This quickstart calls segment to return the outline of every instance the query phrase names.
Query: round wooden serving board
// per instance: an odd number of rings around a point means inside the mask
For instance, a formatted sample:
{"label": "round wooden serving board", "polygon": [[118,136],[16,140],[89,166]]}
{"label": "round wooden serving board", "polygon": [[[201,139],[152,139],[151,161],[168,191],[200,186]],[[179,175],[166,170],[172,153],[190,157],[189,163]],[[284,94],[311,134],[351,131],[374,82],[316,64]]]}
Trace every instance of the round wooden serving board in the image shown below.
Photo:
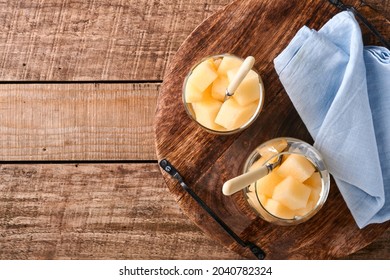
{"label": "round wooden serving board", "polygon": [[[168,68],[159,94],[155,123],[155,131],[157,156],[159,160],[166,158],[180,171],[186,182],[242,239],[254,242],[266,252],[266,259],[319,259],[340,258],[359,250],[370,243],[387,229],[390,223],[370,225],[362,230],[358,228],[333,180],[330,193],[325,205],[317,215],[307,222],[296,226],[285,227],[272,225],[262,220],[254,214],[244,200],[242,193],[237,193],[230,197],[223,196],[221,189],[224,181],[240,174],[245,160],[254,148],[265,141],[276,137],[285,136],[295,137],[311,143],[313,141],[285,92],[274,69],[273,60],[287,45],[299,29],[304,25],[317,30],[339,11],[325,0],[293,0],[289,1],[277,0],[247,0],[234,2],[210,17],[194,30],[179,49]],[[253,55],[256,59],[255,68],[259,71],[264,82],[266,97],[262,112],[257,121],[241,133],[228,136],[220,136],[209,134],[196,125],[186,114],[181,97],[183,80],[192,65],[205,56],[223,53],[232,53],[242,57]],[[163,171],[164,178],[170,191],[185,214],[212,238],[246,258],[255,258],[250,251],[237,245],[180,186],[176,181]],[[384,17],[374,16],[374,24],[389,37],[389,23]],[[375,43],[373,37],[364,29],[364,39]]]}

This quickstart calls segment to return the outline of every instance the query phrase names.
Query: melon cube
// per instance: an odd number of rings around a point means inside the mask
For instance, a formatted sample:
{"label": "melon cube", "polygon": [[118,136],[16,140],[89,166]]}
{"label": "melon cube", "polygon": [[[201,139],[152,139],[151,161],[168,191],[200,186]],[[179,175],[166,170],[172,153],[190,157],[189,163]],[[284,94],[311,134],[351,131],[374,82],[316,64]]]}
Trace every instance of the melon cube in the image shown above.
{"label": "melon cube", "polygon": [[312,191],[310,196],[309,199],[316,203],[319,200],[322,189],[322,185],[321,176],[319,172],[314,172],[312,176],[305,181],[304,184],[311,187]]}
{"label": "melon cube", "polygon": [[198,122],[202,125],[210,129],[222,131],[225,130],[224,128],[215,123],[215,119],[221,107],[222,103],[222,102],[219,101],[212,98],[210,94],[206,94],[202,100],[201,101],[192,103],[192,107],[195,114],[195,118],[197,122]]}
{"label": "melon cube", "polygon": [[186,103],[190,103],[197,102],[202,100],[204,96],[204,94],[207,90],[202,92],[196,87],[195,87],[191,81],[191,76],[190,76],[185,86],[185,101]]}
{"label": "melon cube", "polygon": [[227,78],[224,76],[220,76],[213,82],[211,92],[213,98],[223,102],[225,98],[226,94],[226,90],[228,86],[229,82]]}
{"label": "melon cube", "polygon": [[279,176],[276,172],[272,172],[260,179],[256,181],[256,186],[258,194],[262,194],[268,197],[272,197],[274,190],[275,186],[279,184],[283,179],[283,178]]}
{"label": "melon cube", "polygon": [[[288,144],[286,140],[284,139],[279,139],[281,140],[276,140],[270,145],[263,146],[256,149],[257,151],[261,156],[264,162],[269,160],[273,158],[270,162],[274,162],[278,160],[278,157],[274,157],[283,151],[287,148]],[[283,160],[285,159],[286,155],[283,155]]]}
{"label": "melon cube", "polygon": [[[249,72],[242,81],[234,93],[233,97],[241,106],[245,106],[252,102],[257,101],[260,97],[260,89],[259,76],[255,71],[251,70]],[[228,77],[230,83],[235,76],[239,68],[227,71],[227,75]]]}
{"label": "melon cube", "polygon": [[322,188],[320,187],[312,187],[311,189],[311,193],[309,197],[309,201],[311,201],[315,203],[315,205],[318,201],[319,200]]}
{"label": "melon cube", "polygon": [[316,203],[312,202],[314,201],[309,200],[306,207],[295,210],[295,212],[297,216],[304,216],[308,214],[310,212],[315,208]]}
{"label": "melon cube", "polygon": [[224,127],[229,130],[237,129],[247,123],[251,117],[255,114],[258,105],[256,101],[245,106],[241,106],[232,98],[230,98],[224,102],[221,107],[220,111],[216,117],[215,122],[219,125]]}
{"label": "melon cube", "polygon": [[213,63],[214,63],[216,69],[218,69],[220,64],[222,60],[222,58],[216,58],[218,59],[214,59]]}
{"label": "melon cube", "polygon": [[282,180],[274,189],[273,194],[271,198],[279,202],[292,210],[294,210],[306,207],[311,191],[311,187],[308,187],[291,176],[288,176]]}
{"label": "melon cube", "polygon": [[[267,146],[267,150],[268,152],[272,152],[276,154],[279,153],[283,152],[287,147],[288,145],[288,143],[286,139],[279,139],[272,142],[272,145]],[[261,151],[259,151],[260,153],[261,155]]]}
{"label": "melon cube", "polygon": [[205,91],[218,76],[214,63],[210,60],[205,60],[195,67],[195,68],[190,75],[189,80],[192,84],[194,86],[201,92]]}
{"label": "melon cube", "polygon": [[257,193],[259,194],[257,194],[258,199],[263,206],[268,202],[266,201],[270,198],[262,194]]}
{"label": "melon cube", "polygon": [[267,211],[273,215],[284,219],[290,219],[294,218],[295,215],[293,211],[283,205],[279,202],[271,198],[269,198],[264,206]]}
{"label": "melon cube", "polygon": [[308,179],[304,181],[304,185],[305,184],[314,188],[321,188],[322,186],[321,176],[319,172],[314,172]]}
{"label": "melon cube", "polygon": [[243,62],[243,60],[239,58],[232,56],[224,56],[221,61],[220,63],[217,71],[219,75],[223,75],[226,76],[228,71],[232,69],[239,68]]}
{"label": "melon cube", "polygon": [[314,173],[315,169],[315,168],[311,162],[305,157],[301,155],[295,154],[291,154],[280,166],[280,167],[277,171],[280,176],[284,177],[291,176],[298,180],[299,182],[303,182],[309,178]]}

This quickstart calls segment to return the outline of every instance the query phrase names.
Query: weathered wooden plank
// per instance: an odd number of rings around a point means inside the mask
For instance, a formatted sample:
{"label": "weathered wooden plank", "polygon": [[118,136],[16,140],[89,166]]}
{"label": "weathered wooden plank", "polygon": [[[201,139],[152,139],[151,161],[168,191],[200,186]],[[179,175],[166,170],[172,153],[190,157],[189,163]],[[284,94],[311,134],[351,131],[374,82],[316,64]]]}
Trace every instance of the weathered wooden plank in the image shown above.
{"label": "weathered wooden plank", "polygon": [[[156,164],[108,164],[14,165],[0,165],[0,175],[2,179],[0,183],[0,259],[241,259],[239,255],[223,247],[205,235],[186,217],[181,212],[173,198],[166,189]],[[366,248],[348,257],[356,259],[390,259],[389,247],[390,231],[386,231],[385,235]]]}
{"label": "weathered wooden plank", "polygon": [[0,160],[148,160],[156,158],[154,145],[153,122],[159,83],[152,83],[124,84],[120,83],[104,84],[84,83],[86,84],[0,84]]}
{"label": "weathered wooden plank", "polygon": [[129,1],[119,0],[101,0],[89,1],[67,0],[35,0],[31,1],[0,1],[0,80],[161,80],[168,61],[190,32],[207,17],[230,2],[230,0],[195,0],[191,1],[175,0],[133,0]]}
{"label": "weathered wooden plank", "polygon": [[209,239],[182,214],[173,198],[166,189],[156,164],[83,164],[77,165],[66,164],[62,165],[0,165],[1,180],[0,187],[0,259],[208,259],[241,258],[236,254],[224,248],[214,241]]}

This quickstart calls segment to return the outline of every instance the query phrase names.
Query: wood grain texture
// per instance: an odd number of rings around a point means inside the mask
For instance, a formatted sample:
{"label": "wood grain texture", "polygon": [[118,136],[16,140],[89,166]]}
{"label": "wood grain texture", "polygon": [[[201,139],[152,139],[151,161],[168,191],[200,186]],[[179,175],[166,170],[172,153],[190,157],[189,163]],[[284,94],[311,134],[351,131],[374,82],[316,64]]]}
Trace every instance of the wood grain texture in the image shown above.
{"label": "wood grain texture", "polygon": [[[92,1],[56,0],[9,1],[0,1],[0,79],[9,81],[140,80],[138,84],[104,84],[100,81],[94,84],[0,84],[0,160],[127,160],[145,160],[156,159],[153,140],[152,125],[159,83],[146,83],[149,80],[161,80],[178,47],[196,25],[231,1],[225,0],[120,1],[96,0]],[[155,164],[50,164],[35,164],[0,165],[0,259],[242,259],[240,255],[221,246],[212,238],[205,234],[181,213],[178,203],[192,202],[185,197],[171,197]],[[390,259],[390,229],[367,247],[345,258],[354,259]],[[389,1],[366,0],[367,4],[380,3],[382,11],[389,11]],[[175,133],[179,127],[168,125],[170,132]],[[198,219],[202,220],[206,214],[198,213]],[[207,196],[208,190],[199,193]],[[235,217],[227,217],[228,223]],[[382,24],[381,16],[376,22]],[[106,109],[113,114],[103,113]],[[204,161],[213,160],[205,157]]]}
{"label": "wood grain texture", "polygon": [[[75,164],[16,165],[2,164],[0,168],[1,181],[0,186],[0,259],[216,259],[242,259],[239,255],[227,249],[208,237],[185,216],[181,212],[176,202],[167,190],[156,164]],[[366,248],[347,258],[353,259],[390,259],[389,241],[390,231],[387,231],[383,236]]]}
{"label": "wood grain texture", "polygon": [[176,203],[166,189],[156,164],[118,164],[78,165],[63,164],[59,165],[0,165],[1,178],[0,189],[0,259],[210,259],[240,259],[236,253],[229,251],[207,237],[181,213]]}
{"label": "wood grain texture", "polygon": [[181,43],[193,29],[207,17],[231,1],[228,0],[194,0],[190,1],[178,0],[143,0],[139,1],[109,0],[80,1],[76,0],[38,0],[28,1],[0,1],[0,80],[137,80],[162,80],[166,65]]}
{"label": "wood grain texture", "polygon": [[[249,153],[259,144],[274,137],[285,136],[297,137],[312,144],[312,139],[284,91],[273,68],[273,58],[284,49],[302,25],[318,29],[339,11],[325,1],[261,1],[249,0],[247,1],[236,1],[211,17],[191,33],[170,63],[160,91],[155,124],[157,155],[158,159],[167,158],[182,172],[187,182],[242,238],[255,242],[265,250],[271,259],[342,258],[366,246],[379,236],[389,227],[390,223],[369,226],[359,231],[334,182],[326,206],[308,222],[294,227],[281,227],[271,225],[256,217],[244,201],[241,192],[229,197],[222,196],[221,187],[224,181],[241,173],[242,166]],[[209,134],[194,124],[187,116],[181,102],[181,84],[191,65],[207,55],[229,52],[242,57],[253,55],[257,62],[255,66],[262,76],[265,86],[267,97],[261,115],[251,127],[239,134],[223,137]],[[183,211],[211,237],[219,240],[226,246],[246,257],[253,258],[251,253],[239,247],[207,217],[193,210],[199,207],[173,181],[164,174],[169,189],[176,198]],[[387,20],[380,16],[376,17],[371,10],[363,11],[369,19],[373,17],[384,20],[381,30],[386,37],[390,34],[390,26]],[[184,58],[188,63],[182,64]]]}
{"label": "wood grain texture", "polygon": [[88,83],[84,84],[0,84],[0,160],[147,160],[156,159],[155,153],[153,129],[153,121],[159,87],[160,83],[120,84],[111,84]]}
{"label": "wood grain texture", "polygon": [[366,0],[362,1],[362,4],[367,5],[368,5],[374,9],[379,13],[381,14],[389,20],[390,20],[390,0]]}

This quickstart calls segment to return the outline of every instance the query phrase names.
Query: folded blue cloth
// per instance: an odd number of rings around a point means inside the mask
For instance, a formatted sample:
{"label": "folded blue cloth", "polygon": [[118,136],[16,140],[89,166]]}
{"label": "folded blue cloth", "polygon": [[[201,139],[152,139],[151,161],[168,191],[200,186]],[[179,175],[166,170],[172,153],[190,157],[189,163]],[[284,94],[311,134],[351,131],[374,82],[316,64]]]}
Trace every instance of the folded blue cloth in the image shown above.
{"label": "folded blue cloth", "polygon": [[302,27],[284,51],[275,58],[274,66],[285,89],[298,113],[315,141],[314,145],[320,152],[358,226],[362,228],[371,223],[380,223],[390,219],[390,51],[382,47],[364,47],[359,25],[351,12],[345,11],[336,15],[317,32],[306,27]]}

